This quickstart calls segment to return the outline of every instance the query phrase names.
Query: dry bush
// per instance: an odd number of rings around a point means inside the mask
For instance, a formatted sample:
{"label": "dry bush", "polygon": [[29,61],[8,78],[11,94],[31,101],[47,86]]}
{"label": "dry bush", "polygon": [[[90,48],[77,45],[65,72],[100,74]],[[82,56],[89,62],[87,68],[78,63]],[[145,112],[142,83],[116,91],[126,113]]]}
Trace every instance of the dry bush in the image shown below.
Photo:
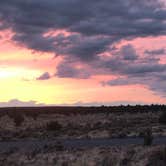
{"label": "dry bush", "polygon": [[147,146],[151,146],[153,141],[152,130],[149,128],[147,128],[144,133],[144,145]]}
{"label": "dry bush", "polygon": [[46,130],[49,131],[60,131],[62,129],[62,125],[56,121],[53,121],[49,122],[46,126]]}
{"label": "dry bush", "polygon": [[21,126],[21,125],[24,121],[24,116],[22,114],[18,113],[12,113],[14,114],[9,114],[9,117],[13,119],[14,122],[16,127]]}
{"label": "dry bush", "polygon": [[147,166],[165,166],[166,164],[166,146],[164,149],[160,149],[153,151],[153,153],[149,156],[148,161],[148,162]]}
{"label": "dry bush", "polygon": [[164,124],[166,124],[166,111],[165,111],[160,115],[159,119],[159,123]]}

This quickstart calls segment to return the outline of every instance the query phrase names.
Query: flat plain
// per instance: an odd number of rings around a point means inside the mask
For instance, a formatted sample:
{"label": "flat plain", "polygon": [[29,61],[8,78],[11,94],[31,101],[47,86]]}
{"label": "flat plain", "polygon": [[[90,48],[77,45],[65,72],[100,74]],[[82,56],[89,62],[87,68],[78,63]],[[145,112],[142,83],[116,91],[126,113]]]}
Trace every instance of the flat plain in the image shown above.
{"label": "flat plain", "polygon": [[4,141],[10,143],[13,141],[17,143],[27,141],[37,141],[38,143],[47,140],[57,142],[53,144],[49,142],[40,148],[24,148],[12,147],[5,150],[1,145],[0,156],[0,165],[24,165],[44,165],[78,165],[82,166],[95,165],[93,166],[102,165],[106,166],[109,165],[138,165],[142,166],[147,165],[161,166],[166,164],[166,148],[165,144],[145,146],[143,144],[139,145],[133,144],[124,145],[108,146],[105,145],[93,147],[87,146],[80,146],[69,148],[66,147],[61,144],[60,140],[73,140],[75,139],[95,141],[97,139],[114,139],[143,138],[147,130],[150,130],[153,138],[158,138],[166,136],[165,113],[165,106],[157,106],[154,105],[150,106],[130,106],[108,107],[103,106],[99,107],[50,107],[36,108],[38,107],[30,108],[1,108],[0,125],[0,138],[2,146]]}

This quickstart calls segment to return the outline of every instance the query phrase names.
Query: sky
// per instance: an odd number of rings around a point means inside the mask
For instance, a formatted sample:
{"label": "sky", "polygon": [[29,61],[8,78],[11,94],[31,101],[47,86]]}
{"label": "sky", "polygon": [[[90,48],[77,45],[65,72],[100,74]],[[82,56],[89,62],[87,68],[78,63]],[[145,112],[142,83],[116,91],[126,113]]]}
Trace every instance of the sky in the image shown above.
{"label": "sky", "polygon": [[166,0],[102,0],[21,0],[1,0],[0,5],[0,102],[0,106],[63,105],[108,105],[131,104],[166,104]]}

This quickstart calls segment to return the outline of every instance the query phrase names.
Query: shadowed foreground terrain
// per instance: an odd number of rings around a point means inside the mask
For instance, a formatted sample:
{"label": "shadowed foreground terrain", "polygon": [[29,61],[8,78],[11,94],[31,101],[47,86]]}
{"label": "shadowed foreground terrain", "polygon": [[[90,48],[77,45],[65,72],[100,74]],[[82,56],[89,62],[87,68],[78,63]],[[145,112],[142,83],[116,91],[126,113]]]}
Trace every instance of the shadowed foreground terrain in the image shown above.
{"label": "shadowed foreground terrain", "polygon": [[[1,145],[7,141],[11,142],[15,141],[19,142],[27,140],[35,140],[39,142],[46,140],[59,140],[63,139],[67,140],[74,139],[88,139],[92,141],[96,139],[107,139],[118,138],[122,139],[133,138],[143,138],[148,128],[154,138],[164,136],[166,136],[166,112],[165,114],[166,106],[152,105],[150,106],[130,106],[108,107],[100,106],[102,107],[55,107],[11,108],[0,108],[0,135]],[[0,165],[7,166],[16,165],[20,166],[29,165],[43,166],[48,165],[48,166],[61,165],[65,166],[70,165],[91,166],[115,166],[131,165],[148,166],[166,166],[166,147],[164,144],[147,146],[134,144],[132,145],[129,144],[125,146],[117,144],[113,146],[89,147],[80,146],[69,148],[67,148],[60,143],[55,144],[47,144],[41,148],[32,148],[28,149],[24,148],[12,147],[6,150],[3,150],[3,146],[0,147]]]}
{"label": "shadowed foreground terrain", "polygon": [[106,147],[94,148],[83,148],[67,150],[59,147],[50,146],[46,146],[46,147],[40,150],[21,151],[17,149],[11,149],[9,152],[1,153],[0,158],[0,165],[5,166],[31,166],[29,165],[38,166],[53,166],[57,165],[68,166],[105,166],[127,166],[125,165],[134,166],[165,166],[166,162],[166,146],[156,146],[148,147],[136,146],[114,147],[110,148]]}

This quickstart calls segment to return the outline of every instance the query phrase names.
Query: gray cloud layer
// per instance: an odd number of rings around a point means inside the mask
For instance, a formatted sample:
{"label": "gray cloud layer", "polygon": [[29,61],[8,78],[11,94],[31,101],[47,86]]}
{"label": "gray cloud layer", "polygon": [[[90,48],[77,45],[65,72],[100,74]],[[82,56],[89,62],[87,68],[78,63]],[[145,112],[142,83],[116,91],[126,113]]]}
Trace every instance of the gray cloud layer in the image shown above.
{"label": "gray cloud layer", "polygon": [[[22,44],[31,49],[39,51],[50,52],[60,52],[55,46],[63,47],[62,52],[69,54],[78,56],[84,59],[88,56],[95,56],[93,55],[104,51],[108,45],[115,41],[127,38],[133,38],[143,36],[149,36],[166,35],[166,10],[162,9],[162,4],[157,0],[144,1],[144,0],[136,1],[138,0],[101,0],[103,1],[95,0],[55,0],[34,0],[23,1],[21,0],[1,0],[0,5],[0,19],[3,23],[0,29],[8,27],[12,29],[15,33],[13,40]],[[62,36],[43,36],[44,33],[52,29],[56,30],[61,29],[77,34],[73,35],[72,33],[69,37]]]}

